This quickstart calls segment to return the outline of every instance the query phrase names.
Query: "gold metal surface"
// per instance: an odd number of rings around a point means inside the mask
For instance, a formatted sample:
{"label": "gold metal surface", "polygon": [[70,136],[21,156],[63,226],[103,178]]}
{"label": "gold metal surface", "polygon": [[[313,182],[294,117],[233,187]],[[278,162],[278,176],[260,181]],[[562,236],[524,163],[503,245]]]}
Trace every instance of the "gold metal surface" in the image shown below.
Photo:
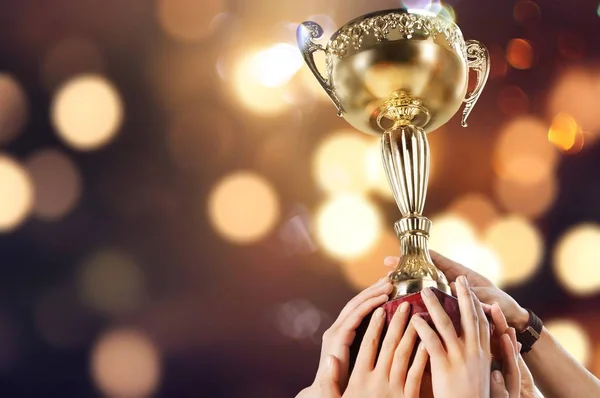
{"label": "gold metal surface", "polygon": [[[488,51],[477,41],[465,41],[458,26],[444,17],[424,11],[396,9],[371,13],[351,21],[336,32],[325,47],[314,42],[324,34],[322,28],[314,22],[303,22],[298,29],[298,42],[306,62],[338,110],[338,114],[360,131],[381,136],[382,157],[389,183],[402,216],[395,226],[401,247],[401,258],[391,278],[395,288],[391,299],[419,291],[426,287],[436,287],[450,295],[450,290],[446,277],[432,263],[427,247],[431,222],[422,215],[426,198],[430,159],[427,134],[449,121],[465,101],[461,124],[466,127],[466,121],[480,95],[489,75],[490,66]],[[313,58],[316,51],[325,51],[327,69],[323,75],[317,68]],[[474,91],[467,95],[469,68],[478,74]]]}

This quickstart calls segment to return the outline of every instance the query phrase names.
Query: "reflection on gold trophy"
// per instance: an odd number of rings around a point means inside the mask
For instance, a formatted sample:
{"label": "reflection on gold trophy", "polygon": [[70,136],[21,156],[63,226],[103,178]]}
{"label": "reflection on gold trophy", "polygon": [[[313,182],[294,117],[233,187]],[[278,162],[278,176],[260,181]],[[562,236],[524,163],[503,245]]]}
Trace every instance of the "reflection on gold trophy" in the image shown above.
{"label": "reflection on gold trophy", "polygon": [[[466,120],[479,97],[489,73],[489,56],[485,47],[477,41],[465,41],[458,26],[443,16],[420,10],[394,9],[368,14],[351,21],[335,33],[325,47],[314,42],[324,34],[322,28],[314,22],[303,22],[298,29],[298,42],[306,62],[338,110],[338,114],[360,131],[381,136],[382,157],[389,183],[402,216],[395,224],[395,231],[400,241],[401,255],[399,263],[390,277],[394,287],[390,303],[402,301],[428,287],[432,287],[450,314],[457,311],[452,300],[449,284],[443,273],[435,267],[430,257],[427,244],[432,222],[422,215],[426,196],[429,172],[430,158],[427,134],[448,122],[465,101],[461,124],[466,127]],[[322,50],[326,57],[326,70],[323,75],[315,65],[314,54]],[[467,89],[470,67],[478,74],[475,89],[467,95]]]}

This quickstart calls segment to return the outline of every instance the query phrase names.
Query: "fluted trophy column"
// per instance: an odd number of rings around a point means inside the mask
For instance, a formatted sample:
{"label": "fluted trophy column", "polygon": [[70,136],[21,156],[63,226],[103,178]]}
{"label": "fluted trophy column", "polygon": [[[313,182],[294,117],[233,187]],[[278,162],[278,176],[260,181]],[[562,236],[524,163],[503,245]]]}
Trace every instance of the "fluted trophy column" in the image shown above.
{"label": "fluted trophy column", "polygon": [[401,256],[395,271],[389,276],[395,288],[391,299],[418,292],[427,287],[435,287],[446,293],[451,294],[446,277],[434,265],[428,252],[428,239],[432,221],[422,216],[426,197],[429,174],[430,154],[426,131],[413,123],[420,121],[425,124],[428,119],[428,112],[419,100],[413,99],[403,93],[394,96],[392,101],[388,102],[386,110],[381,116],[379,121],[385,118],[394,122],[393,126],[384,132],[381,140],[382,158],[388,181],[401,214],[402,218],[395,223],[395,231],[400,241]]}

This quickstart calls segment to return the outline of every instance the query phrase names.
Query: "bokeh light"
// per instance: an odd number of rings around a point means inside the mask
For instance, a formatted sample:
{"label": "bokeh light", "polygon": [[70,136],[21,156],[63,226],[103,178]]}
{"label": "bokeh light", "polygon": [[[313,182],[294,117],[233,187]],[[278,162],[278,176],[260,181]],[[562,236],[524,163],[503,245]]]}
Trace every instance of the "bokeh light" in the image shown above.
{"label": "bokeh light", "polygon": [[476,239],[476,233],[473,227],[466,221],[460,217],[452,214],[441,214],[432,218],[433,224],[429,241],[430,248],[443,254],[448,257],[460,262],[461,256],[464,248],[474,246]]}
{"label": "bokeh light", "polygon": [[5,155],[0,155],[0,232],[6,232],[12,230],[20,225],[28,216],[33,206],[35,193],[32,179],[26,170],[20,163]]}
{"label": "bokeh light", "polygon": [[106,67],[104,58],[97,46],[91,41],[83,37],[75,36],[62,39],[51,47],[47,52],[43,60],[41,73],[43,82],[48,90],[53,91],[73,76],[88,74],[104,74]]}
{"label": "bokeh light", "polygon": [[512,85],[503,88],[500,93],[498,99],[498,106],[500,110],[505,116],[512,117],[527,113],[529,106],[529,99],[527,95],[520,87]]}
{"label": "bokeh light", "polygon": [[573,294],[585,296],[594,294],[600,290],[600,239],[600,226],[597,224],[581,224],[570,229],[559,240],[555,247],[553,255],[553,263],[554,271],[558,280],[567,290]]}
{"label": "bokeh light", "polygon": [[308,339],[314,336],[319,329],[322,321],[321,312],[313,304],[306,300],[294,300],[277,305],[275,311],[275,323],[280,332],[285,336],[297,340]]}
{"label": "bokeh light", "polygon": [[110,82],[98,75],[83,75],[71,79],[60,88],[53,99],[52,108],[52,122],[58,134],[68,146],[81,150],[95,150],[105,145],[114,138],[122,122],[123,116],[123,105],[119,94]]}
{"label": "bokeh light", "polygon": [[35,188],[35,199],[33,209],[34,214],[40,218],[46,220],[55,220],[64,216],[74,208],[80,198],[82,189],[82,180],[79,172],[75,164],[63,153],[55,149],[44,149],[36,152],[29,157],[25,164],[33,181]]}
{"label": "bokeh light", "polygon": [[598,84],[599,76],[594,70],[581,67],[572,67],[561,74],[556,82],[550,90],[548,97],[548,112],[551,117],[561,113],[567,114],[574,118],[581,129],[593,132],[600,128],[600,112],[598,112],[597,105],[600,100],[600,84]]}
{"label": "bokeh light", "polygon": [[239,171],[225,177],[213,187],[209,196],[208,213],[213,226],[222,237],[234,243],[247,244],[255,242],[261,239],[271,231],[279,219],[280,213],[279,199],[274,189],[269,182],[259,175],[249,171]]}
{"label": "bokeh light", "polygon": [[523,39],[513,39],[507,44],[506,57],[507,61],[513,68],[521,70],[529,69],[533,66],[535,59],[534,51],[531,43]]}
{"label": "bokeh light", "polygon": [[0,73],[0,145],[15,139],[22,130],[28,118],[28,100],[22,87],[12,76],[5,73]]}
{"label": "bokeh light", "polygon": [[394,234],[390,226],[380,235],[373,247],[362,255],[347,261],[342,262],[342,270],[345,278],[352,287],[358,290],[362,290],[372,284],[379,279],[386,275],[387,270],[382,266],[382,260],[388,256],[399,256],[399,251],[400,243],[398,239]]}
{"label": "bokeh light", "polygon": [[146,397],[153,393],[159,384],[161,370],[159,353],[151,340],[142,332],[131,329],[117,329],[105,333],[97,342],[92,353],[91,363],[92,375],[99,389],[108,396],[119,397]]}
{"label": "bokeh light", "polygon": [[157,18],[161,26],[168,35],[172,38],[179,41],[196,41],[207,37],[211,32],[211,23],[216,16],[226,11],[226,0],[199,1],[191,0],[157,0],[156,7]]}
{"label": "bokeh light", "polygon": [[592,344],[586,330],[578,323],[572,320],[566,319],[555,319],[545,322],[545,327],[549,332],[571,356],[584,366],[586,366],[589,361]]}
{"label": "bokeh light", "polygon": [[139,265],[127,254],[115,249],[106,249],[95,252],[83,263],[79,272],[78,282],[79,292],[83,302],[91,308],[109,315],[117,316],[131,313],[141,307],[145,297],[145,277]]}
{"label": "bokeh light", "polygon": [[[560,113],[554,117],[548,133],[548,140],[552,143],[559,149],[565,152],[572,150],[579,143],[583,146],[583,135],[576,121],[569,115],[565,113]],[[580,147],[576,149],[581,149]]]}
{"label": "bokeh light", "polygon": [[433,225],[429,242],[430,249],[434,250],[453,260],[458,262],[470,268],[483,275],[499,286],[501,283],[501,270],[493,252],[486,247],[479,241],[475,230],[469,222],[457,215],[452,213],[443,213],[432,218]]}
{"label": "bokeh light", "polygon": [[522,284],[532,277],[539,268],[544,251],[544,244],[540,233],[529,221],[521,217],[512,216],[499,220],[489,227],[485,233],[484,240],[485,244],[495,255],[499,263],[502,270],[502,280],[505,285],[513,285]]}
{"label": "bokeh light", "polygon": [[290,107],[289,95],[286,89],[286,85],[302,66],[302,58],[296,47],[286,43],[279,43],[254,53],[250,53],[239,59],[235,66],[231,79],[232,87],[241,103],[250,110],[259,114],[267,115],[280,113]]}
{"label": "bokeh light", "polygon": [[482,194],[476,193],[470,193],[462,196],[453,201],[448,208],[447,212],[453,214],[466,221],[479,233],[481,233],[499,217],[499,213],[497,207],[489,198]]}
{"label": "bokeh light", "polygon": [[525,184],[534,184],[548,179],[553,173],[559,158],[556,148],[548,141],[547,134],[548,130],[546,125],[538,119],[530,116],[524,116],[515,119],[506,125],[502,129],[495,148],[493,165],[497,174],[503,179]]}
{"label": "bokeh light", "polygon": [[[324,139],[319,145],[314,156],[313,167],[313,175],[320,188],[332,194],[343,192],[365,192],[369,186],[369,170],[366,163],[369,149],[369,142],[364,134],[353,131],[344,131],[332,134]],[[379,155],[380,163],[382,157]],[[380,174],[376,177],[381,178]]]}
{"label": "bokeh light", "polygon": [[523,25],[530,27],[537,24],[541,21],[541,12],[540,8],[536,2],[529,0],[519,0],[515,5],[513,9],[513,15],[516,21]]}
{"label": "bokeh light", "polygon": [[316,219],[316,235],[322,247],[333,257],[343,260],[347,260],[362,255],[375,245],[380,234],[382,225],[381,216],[375,206],[365,198],[355,195],[347,194],[335,197],[329,200],[319,209]]}
{"label": "bokeh light", "polygon": [[539,217],[545,213],[551,208],[555,201],[558,193],[558,182],[554,176],[549,176],[542,180],[532,184],[523,183],[510,180],[500,179],[496,180],[494,187],[495,197],[505,210],[509,212],[525,216],[531,218],[535,218]]}

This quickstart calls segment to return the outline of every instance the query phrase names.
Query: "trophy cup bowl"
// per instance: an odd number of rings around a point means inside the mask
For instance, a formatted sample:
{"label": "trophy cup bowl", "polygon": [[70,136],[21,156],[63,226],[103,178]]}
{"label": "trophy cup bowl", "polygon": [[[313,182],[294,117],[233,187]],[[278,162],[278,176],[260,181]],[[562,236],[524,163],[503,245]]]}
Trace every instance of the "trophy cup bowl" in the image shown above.
{"label": "trophy cup bowl", "polygon": [[[459,28],[455,23],[441,15],[422,10],[393,9],[375,12],[356,18],[339,29],[331,38],[325,47],[315,42],[324,32],[315,22],[304,22],[298,28],[297,35],[298,43],[307,64],[336,107],[339,115],[355,128],[365,133],[381,136],[382,158],[388,181],[402,217],[394,226],[400,242],[400,260],[390,279],[394,287],[388,303],[384,304],[389,322],[398,306],[404,301],[411,302],[411,312],[420,314],[426,319],[431,320],[419,293],[426,288],[432,288],[452,320],[457,331],[461,331],[457,300],[453,297],[446,276],[432,263],[427,245],[432,222],[423,215],[428,180],[430,159],[427,134],[448,122],[465,102],[461,124],[466,127],[466,121],[481,93],[489,74],[489,56],[485,47],[477,41],[465,41]],[[322,75],[315,63],[314,54],[322,50],[326,58],[326,69]],[[470,68],[476,72],[477,79],[473,92],[467,93]]]}

